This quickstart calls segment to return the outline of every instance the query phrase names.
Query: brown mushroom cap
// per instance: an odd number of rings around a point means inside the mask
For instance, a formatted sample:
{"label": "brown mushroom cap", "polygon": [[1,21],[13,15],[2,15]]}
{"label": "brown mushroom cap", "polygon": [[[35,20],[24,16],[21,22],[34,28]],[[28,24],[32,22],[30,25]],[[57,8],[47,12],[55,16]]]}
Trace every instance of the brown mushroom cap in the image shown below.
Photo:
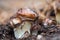
{"label": "brown mushroom cap", "polygon": [[31,19],[35,19],[37,16],[37,14],[33,11],[27,8],[23,8],[25,9],[21,9],[17,12],[18,16],[21,16],[25,18]]}

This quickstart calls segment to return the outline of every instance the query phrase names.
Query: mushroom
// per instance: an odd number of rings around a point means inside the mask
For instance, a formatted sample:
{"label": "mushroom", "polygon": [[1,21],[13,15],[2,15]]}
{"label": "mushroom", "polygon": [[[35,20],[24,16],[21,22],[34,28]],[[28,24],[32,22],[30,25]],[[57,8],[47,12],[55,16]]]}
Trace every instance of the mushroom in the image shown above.
{"label": "mushroom", "polygon": [[11,19],[10,20],[10,24],[13,28],[17,26],[16,25],[20,24],[18,25],[20,25],[22,21],[20,18],[16,17]]}

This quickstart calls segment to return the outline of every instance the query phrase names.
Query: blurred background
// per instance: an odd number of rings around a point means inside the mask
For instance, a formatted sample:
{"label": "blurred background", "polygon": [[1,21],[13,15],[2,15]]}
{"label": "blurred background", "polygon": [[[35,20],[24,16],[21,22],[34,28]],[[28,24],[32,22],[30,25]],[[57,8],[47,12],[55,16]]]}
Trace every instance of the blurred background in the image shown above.
{"label": "blurred background", "polygon": [[16,13],[19,8],[27,7],[31,8],[35,7],[38,8],[42,6],[42,5],[40,5],[42,2],[44,8],[46,2],[45,1],[47,0],[0,0],[0,23],[5,23],[10,17]]}

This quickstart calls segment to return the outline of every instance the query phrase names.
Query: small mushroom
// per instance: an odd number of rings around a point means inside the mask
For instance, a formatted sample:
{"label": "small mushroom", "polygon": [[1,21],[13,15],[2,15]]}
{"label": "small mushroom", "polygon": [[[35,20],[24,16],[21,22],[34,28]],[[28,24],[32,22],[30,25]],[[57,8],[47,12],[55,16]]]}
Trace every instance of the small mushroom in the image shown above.
{"label": "small mushroom", "polygon": [[11,26],[15,27],[14,26],[14,25],[17,26],[15,25],[21,24],[22,20],[20,18],[16,17],[17,18],[12,18],[10,21]]}

